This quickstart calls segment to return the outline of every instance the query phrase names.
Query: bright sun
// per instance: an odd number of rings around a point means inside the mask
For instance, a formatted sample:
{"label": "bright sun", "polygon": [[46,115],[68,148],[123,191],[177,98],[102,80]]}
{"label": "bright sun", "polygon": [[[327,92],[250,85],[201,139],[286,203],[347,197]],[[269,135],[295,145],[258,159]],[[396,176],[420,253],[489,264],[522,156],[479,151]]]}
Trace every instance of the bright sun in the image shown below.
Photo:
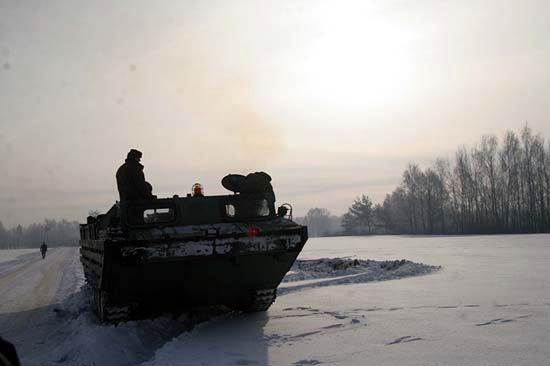
{"label": "bright sun", "polygon": [[307,48],[307,56],[303,65],[304,85],[310,98],[328,104],[341,107],[364,109],[380,106],[398,97],[411,76],[411,67],[410,54],[404,33],[381,17],[369,16],[368,9],[347,8],[326,6],[320,8],[317,14],[320,33]]}

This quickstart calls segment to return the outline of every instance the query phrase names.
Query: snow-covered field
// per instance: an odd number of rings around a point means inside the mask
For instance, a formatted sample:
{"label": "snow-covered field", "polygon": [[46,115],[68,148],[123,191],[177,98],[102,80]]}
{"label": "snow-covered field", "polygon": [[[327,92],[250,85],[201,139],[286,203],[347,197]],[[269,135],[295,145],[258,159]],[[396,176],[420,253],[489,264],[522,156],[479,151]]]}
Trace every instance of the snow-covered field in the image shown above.
{"label": "snow-covered field", "polygon": [[516,235],[510,236],[405,237],[401,236],[310,239],[304,251],[280,288],[280,297],[266,314],[224,313],[208,310],[175,318],[166,316],[151,320],[124,323],[116,327],[99,325],[89,310],[86,300],[90,296],[83,284],[77,248],[52,249],[44,261],[28,255],[19,258],[10,250],[11,261],[0,261],[0,335],[16,344],[24,365],[335,365],[547,365],[550,358],[550,254],[550,235]]}

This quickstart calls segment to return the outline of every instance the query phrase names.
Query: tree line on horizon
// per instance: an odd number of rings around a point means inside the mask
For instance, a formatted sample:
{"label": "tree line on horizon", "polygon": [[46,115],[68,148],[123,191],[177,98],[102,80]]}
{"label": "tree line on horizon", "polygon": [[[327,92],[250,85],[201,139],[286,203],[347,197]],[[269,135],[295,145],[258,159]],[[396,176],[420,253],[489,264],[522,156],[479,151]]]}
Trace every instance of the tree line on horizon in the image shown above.
{"label": "tree line on horizon", "polygon": [[79,223],[75,221],[45,219],[43,223],[34,223],[25,227],[18,225],[12,228],[6,229],[0,220],[0,249],[38,248],[44,241],[50,246],[77,246],[79,239]]}
{"label": "tree line on horizon", "polygon": [[540,134],[536,134],[526,125],[519,135],[509,130],[500,144],[495,135],[486,135],[472,148],[462,147],[457,150],[453,160],[439,158],[429,167],[423,169],[411,162],[404,171],[401,183],[393,192],[387,195],[381,204],[374,204],[366,194],[357,198],[342,217],[340,230],[330,231],[326,223],[331,216],[327,209],[314,208],[299,221],[314,228],[312,236],[336,235],[391,234],[485,234],[508,233],[537,233],[550,232],[550,146]]}

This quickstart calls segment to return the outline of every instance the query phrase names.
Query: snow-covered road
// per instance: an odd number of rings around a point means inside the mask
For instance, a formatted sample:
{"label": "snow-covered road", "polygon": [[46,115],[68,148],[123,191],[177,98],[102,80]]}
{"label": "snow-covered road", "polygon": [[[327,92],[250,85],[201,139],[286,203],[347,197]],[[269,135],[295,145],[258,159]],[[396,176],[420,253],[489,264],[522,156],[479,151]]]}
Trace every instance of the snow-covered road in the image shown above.
{"label": "snow-covered road", "polygon": [[[56,297],[66,276],[75,277],[74,268],[71,264],[75,260],[77,248],[54,248],[48,252],[43,260],[39,252],[27,254],[14,261],[0,264],[3,269],[0,273],[0,296],[3,300],[0,306],[0,313],[29,310],[52,304],[60,300]],[[76,284],[75,279],[68,279],[68,281]],[[0,324],[4,330],[5,324]]]}
{"label": "snow-covered road", "polygon": [[0,263],[0,334],[17,345],[20,353],[29,356],[33,356],[36,350],[41,351],[37,345],[44,344],[49,337],[50,327],[40,327],[53,317],[53,305],[65,300],[70,294],[75,293],[82,282],[79,280],[78,259],[78,248],[56,248],[49,250],[45,259],[42,258],[38,250],[33,253],[25,254],[13,260]]}

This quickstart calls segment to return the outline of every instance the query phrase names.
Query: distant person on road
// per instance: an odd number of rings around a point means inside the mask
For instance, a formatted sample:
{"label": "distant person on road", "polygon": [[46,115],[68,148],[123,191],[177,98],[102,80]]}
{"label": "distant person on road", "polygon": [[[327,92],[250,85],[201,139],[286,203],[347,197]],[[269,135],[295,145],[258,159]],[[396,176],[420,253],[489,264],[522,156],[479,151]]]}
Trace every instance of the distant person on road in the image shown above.
{"label": "distant person on road", "polygon": [[45,242],[44,241],[40,247],[40,251],[42,255],[43,260],[44,259],[46,255],[47,250],[47,246]]}
{"label": "distant person on road", "polygon": [[150,199],[154,199],[157,197],[152,194],[152,186],[145,179],[143,171],[144,167],[140,162],[142,154],[139,150],[131,149],[128,153],[124,164],[117,169],[116,177],[120,200],[121,201],[141,200]]}

